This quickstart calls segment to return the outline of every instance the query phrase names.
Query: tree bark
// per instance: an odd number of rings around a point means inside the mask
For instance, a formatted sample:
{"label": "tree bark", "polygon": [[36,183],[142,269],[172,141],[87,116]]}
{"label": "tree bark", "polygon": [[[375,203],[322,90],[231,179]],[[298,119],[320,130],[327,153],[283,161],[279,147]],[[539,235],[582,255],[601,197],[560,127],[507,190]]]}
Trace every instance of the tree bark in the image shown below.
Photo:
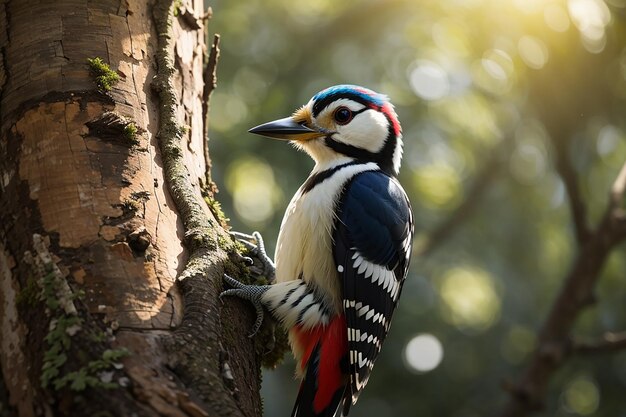
{"label": "tree bark", "polygon": [[241,276],[246,269],[237,263],[236,245],[226,233],[214,203],[205,147],[206,93],[202,77],[206,56],[202,1],[64,0],[43,3],[20,0],[0,0],[0,361],[3,385],[10,404],[0,404],[0,411],[9,415],[261,416],[259,358],[243,330],[252,326],[251,314],[236,314],[237,302],[220,303],[218,296],[224,269]]}

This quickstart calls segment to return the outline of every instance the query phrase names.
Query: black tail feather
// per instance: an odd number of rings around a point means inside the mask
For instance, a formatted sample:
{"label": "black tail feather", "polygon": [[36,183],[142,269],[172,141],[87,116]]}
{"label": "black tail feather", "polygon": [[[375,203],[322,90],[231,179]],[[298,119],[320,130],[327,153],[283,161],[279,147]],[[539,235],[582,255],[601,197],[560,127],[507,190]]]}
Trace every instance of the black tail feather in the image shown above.
{"label": "black tail feather", "polygon": [[[317,378],[320,356],[320,344],[318,343],[311,354],[305,376],[300,386],[300,389],[292,412],[291,417],[337,417],[341,415],[339,412],[340,405],[343,401],[344,396],[347,384],[341,389],[336,391],[329,405],[318,413],[316,413],[313,406],[315,397],[318,387],[318,378]],[[344,411],[350,408],[344,406]]]}

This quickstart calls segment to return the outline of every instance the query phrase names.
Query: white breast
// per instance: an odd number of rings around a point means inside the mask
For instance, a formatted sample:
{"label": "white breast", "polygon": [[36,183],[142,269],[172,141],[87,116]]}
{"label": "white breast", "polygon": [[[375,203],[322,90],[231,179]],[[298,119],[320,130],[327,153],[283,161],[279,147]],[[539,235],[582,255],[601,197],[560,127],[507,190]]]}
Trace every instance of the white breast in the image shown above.
{"label": "white breast", "polygon": [[[329,294],[329,306],[334,307],[336,312],[342,311],[342,303],[340,299],[340,281],[333,258],[332,243],[332,235],[335,218],[335,205],[346,182],[357,173],[379,169],[375,163],[351,165],[339,170],[303,195],[301,187],[292,199],[285,213],[278,238],[275,256],[277,282],[291,281],[301,276],[307,283],[314,282],[321,294]],[[316,167],[312,174],[325,170],[349,161],[349,159],[337,161],[327,167]]]}

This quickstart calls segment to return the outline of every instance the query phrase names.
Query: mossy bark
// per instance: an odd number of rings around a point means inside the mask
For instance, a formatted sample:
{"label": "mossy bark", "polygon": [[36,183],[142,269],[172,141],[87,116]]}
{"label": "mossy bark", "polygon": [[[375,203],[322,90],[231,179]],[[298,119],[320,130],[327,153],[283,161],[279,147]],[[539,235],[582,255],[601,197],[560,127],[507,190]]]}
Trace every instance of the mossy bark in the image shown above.
{"label": "mossy bark", "polygon": [[[2,371],[1,412],[7,415],[261,416],[259,358],[242,328],[251,328],[253,316],[239,302],[218,300],[224,268],[239,276],[245,272],[236,260],[236,247],[213,213],[218,204],[207,205],[203,197],[215,201],[209,182],[205,131],[206,91],[202,78],[206,56],[202,1],[172,2],[59,0],[48,4],[10,0],[0,1],[0,202],[0,364]],[[109,83],[104,88],[88,59],[107,71]]]}

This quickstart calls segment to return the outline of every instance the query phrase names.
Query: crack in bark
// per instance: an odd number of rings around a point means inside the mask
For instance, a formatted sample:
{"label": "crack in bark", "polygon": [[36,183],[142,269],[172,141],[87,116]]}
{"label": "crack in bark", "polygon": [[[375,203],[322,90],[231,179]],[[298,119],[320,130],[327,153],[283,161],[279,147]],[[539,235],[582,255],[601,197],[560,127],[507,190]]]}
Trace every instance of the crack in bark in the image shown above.
{"label": "crack in bark", "polygon": [[6,45],[10,42],[9,26],[10,20],[10,15],[7,6],[7,0],[0,2],[0,29],[4,27],[4,34],[5,42],[0,45],[0,115],[2,111],[2,106],[1,106],[3,95],[5,85],[9,79],[10,75],[7,63]]}
{"label": "crack in bark", "polygon": [[207,63],[203,73],[204,86],[202,98],[203,98],[202,106],[203,116],[203,145],[205,164],[205,179],[207,186],[210,186],[212,182],[211,177],[211,161],[209,153],[208,140],[209,142],[208,127],[210,96],[217,86],[217,71],[216,71],[220,53],[219,45],[220,41],[220,35],[215,33],[213,40]]}
{"label": "crack in bark", "polygon": [[2,371],[0,374],[0,417],[16,417],[18,414],[17,410],[9,403],[9,396],[4,380]]}
{"label": "crack in bark", "polygon": [[137,88],[137,85],[135,77],[135,64],[137,60],[134,56],[134,49],[133,38],[132,34],[129,20],[127,12],[125,18],[128,30],[130,46],[131,50],[131,57],[133,62],[130,62],[131,74],[132,75],[133,87],[135,91],[135,95],[138,97],[141,97]]}

